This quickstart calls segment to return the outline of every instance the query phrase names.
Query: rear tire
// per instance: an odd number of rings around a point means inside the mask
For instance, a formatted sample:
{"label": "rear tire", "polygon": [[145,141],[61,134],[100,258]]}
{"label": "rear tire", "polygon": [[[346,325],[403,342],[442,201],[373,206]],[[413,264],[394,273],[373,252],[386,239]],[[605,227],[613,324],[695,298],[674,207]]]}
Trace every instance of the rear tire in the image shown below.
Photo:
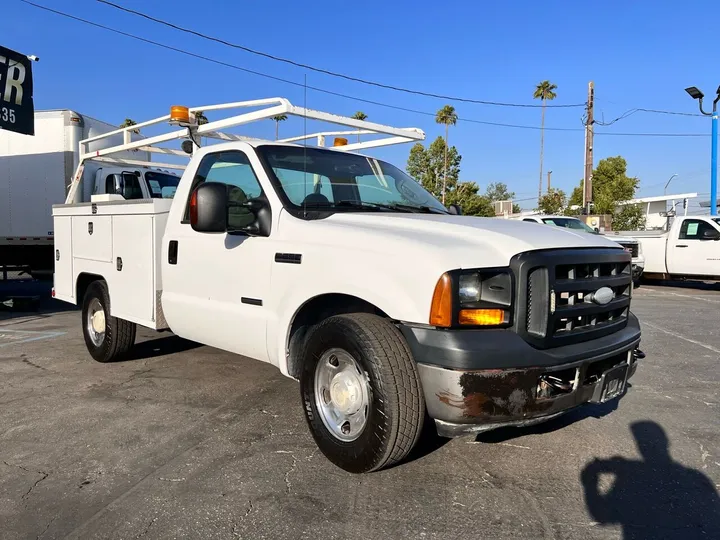
{"label": "rear tire", "polygon": [[303,365],[300,378],[301,392],[307,422],[318,447],[329,460],[339,467],[351,473],[362,473],[376,471],[390,466],[404,459],[416,444],[422,431],[425,414],[425,404],[417,368],[410,351],[401,333],[390,321],[371,314],[359,313],[331,317],[320,323],[308,336],[302,355]]}
{"label": "rear tire", "polygon": [[82,319],[83,334],[88,351],[96,361],[105,363],[117,360],[127,353],[134,344],[136,336],[136,325],[128,321],[110,316],[110,301],[106,281],[94,281],[88,288],[83,300]]}

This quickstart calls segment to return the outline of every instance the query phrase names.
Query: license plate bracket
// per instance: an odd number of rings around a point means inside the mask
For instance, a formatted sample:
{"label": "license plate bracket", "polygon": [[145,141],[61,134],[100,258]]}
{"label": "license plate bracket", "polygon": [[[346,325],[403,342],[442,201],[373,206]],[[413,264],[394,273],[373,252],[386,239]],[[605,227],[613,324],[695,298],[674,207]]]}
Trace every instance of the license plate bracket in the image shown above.
{"label": "license plate bracket", "polygon": [[624,363],[608,370],[603,373],[595,388],[593,395],[590,402],[595,403],[604,403],[621,396],[625,389],[628,372],[628,364]]}

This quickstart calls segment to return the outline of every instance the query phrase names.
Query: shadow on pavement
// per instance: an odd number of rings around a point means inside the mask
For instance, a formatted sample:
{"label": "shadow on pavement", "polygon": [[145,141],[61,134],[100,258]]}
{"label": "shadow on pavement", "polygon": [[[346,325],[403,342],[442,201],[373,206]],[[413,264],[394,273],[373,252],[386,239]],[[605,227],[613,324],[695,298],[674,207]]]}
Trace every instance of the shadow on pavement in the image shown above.
{"label": "shadow on pavement", "polygon": [[158,357],[186,351],[201,347],[201,344],[184,339],[171,334],[169,335],[136,343],[123,358],[122,361],[131,361]]}
{"label": "shadow on pavement", "polygon": [[633,460],[618,456],[603,460],[596,459],[585,467],[581,474],[581,481],[584,488],[586,505],[592,518],[602,525],[621,525],[624,540],[717,538],[720,533],[720,499],[712,482],[701,472],[674,461],[669,452],[669,439],[660,424],[650,421],[632,423],[630,427],[642,460]]}

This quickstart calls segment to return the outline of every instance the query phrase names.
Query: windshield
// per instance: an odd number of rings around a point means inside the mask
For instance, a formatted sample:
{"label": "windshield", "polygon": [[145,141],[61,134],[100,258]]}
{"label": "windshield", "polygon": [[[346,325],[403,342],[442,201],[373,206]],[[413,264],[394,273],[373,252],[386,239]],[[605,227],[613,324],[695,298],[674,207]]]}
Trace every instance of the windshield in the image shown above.
{"label": "windshield", "polygon": [[593,234],[600,234],[580,220],[571,218],[543,218],[543,223],[560,227],[567,228]]}
{"label": "windshield", "polygon": [[720,225],[720,218],[712,218],[713,220],[714,221],[718,224]]}
{"label": "windshield", "polygon": [[273,172],[279,186],[291,205],[297,208],[331,209],[335,210],[391,211],[448,213],[445,207],[408,175],[390,164],[371,158],[324,149],[268,145],[256,148]]}
{"label": "windshield", "polygon": [[180,177],[171,174],[152,171],[147,171],[145,174],[145,178],[152,198],[167,198],[172,199],[174,195],[180,180]]}

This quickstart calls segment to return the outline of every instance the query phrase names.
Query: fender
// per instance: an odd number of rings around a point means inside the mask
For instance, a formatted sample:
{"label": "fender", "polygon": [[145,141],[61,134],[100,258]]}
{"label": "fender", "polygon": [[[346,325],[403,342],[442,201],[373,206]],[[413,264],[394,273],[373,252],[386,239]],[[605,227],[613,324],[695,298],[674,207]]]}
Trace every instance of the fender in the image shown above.
{"label": "fender", "polygon": [[281,371],[284,375],[289,377],[286,351],[288,346],[291,328],[296,316],[305,304],[317,297],[329,294],[343,294],[356,297],[373,305],[395,320],[423,323],[427,322],[434,284],[421,297],[412,298],[407,293],[407,289],[392,281],[384,281],[382,289],[371,289],[356,283],[347,283],[319,284],[313,288],[294,291],[282,298],[275,311],[278,315],[277,319],[268,321],[267,334],[267,341],[269,358]]}

